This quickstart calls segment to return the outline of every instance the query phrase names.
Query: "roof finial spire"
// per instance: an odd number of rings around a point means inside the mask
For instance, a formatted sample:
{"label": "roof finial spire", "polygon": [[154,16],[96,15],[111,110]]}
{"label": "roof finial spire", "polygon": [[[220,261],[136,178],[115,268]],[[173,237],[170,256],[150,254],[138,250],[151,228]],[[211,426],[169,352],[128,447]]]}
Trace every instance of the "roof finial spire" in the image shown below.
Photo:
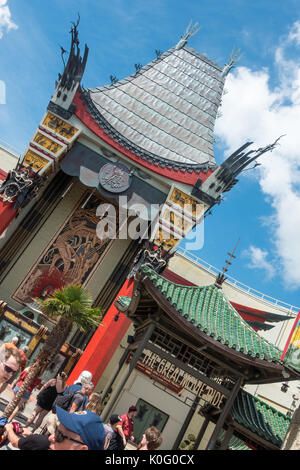
{"label": "roof finial spire", "polygon": [[215,282],[215,286],[219,288],[222,288],[222,285],[225,280],[226,280],[225,273],[226,271],[227,273],[230,265],[231,267],[232,262],[231,261],[233,258],[236,259],[236,257],[234,254],[236,250],[240,240],[240,238],[238,238],[238,240],[236,244],[232,253],[227,253],[229,257],[229,261],[228,259],[226,260],[225,261],[226,266],[222,268],[223,273],[221,275],[220,273],[218,274]]}
{"label": "roof finial spire", "polygon": [[229,58],[229,63],[225,65],[222,72],[222,76],[225,77],[227,76],[230,71],[241,59],[244,54],[245,53],[241,53],[241,49],[240,48],[235,52],[234,47]]}
{"label": "roof finial spire", "polygon": [[201,26],[196,29],[198,22],[196,22],[192,27],[192,20],[191,20],[184,34],[181,38],[180,40],[175,47],[176,50],[180,49],[186,45],[188,39],[194,36],[201,28]]}

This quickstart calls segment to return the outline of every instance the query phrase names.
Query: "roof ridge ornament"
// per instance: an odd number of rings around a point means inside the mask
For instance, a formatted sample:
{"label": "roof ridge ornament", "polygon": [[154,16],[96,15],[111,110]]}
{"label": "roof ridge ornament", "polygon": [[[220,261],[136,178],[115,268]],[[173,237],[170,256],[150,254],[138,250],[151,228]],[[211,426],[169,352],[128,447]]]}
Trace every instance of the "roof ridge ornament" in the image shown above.
{"label": "roof ridge ornament", "polygon": [[215,285],[217,288],[221,289],[222,287],[223,282],[228,278],[225,277],[225,273],[228,272],[229,266],[233,265],[232,264],[231,260],[234,259],[236,259],[236,256],[234,254],[236,250],[240,240],[240,238],[238,238],[238,240],[232,252],[233,253],[227,253],[230,259],[225,260],[225,262],[226,266],[222,268],[223,273],[221,274],[219,273],[216,278]]}
{"label": "roof ridge ornament", "polygon": [[136,256],[134,260],[130,271],[126,279],[137,278],[140,272],[142,266],[146,266],[154,271],[160,275],[167,266],[170,259],[175,253],[164,252],[164,251],[160,246],[156,248],[153,242],[145,241],[143,248],[140,249]]}
{"label": "roof ridge ornament", "polygon": [[71,34],[71,43],[69,56],[66,64],[63,56],[68,52],[61,46],[60,47],[62,60],[64,67],[63,73],[59,75],[59,79],[56,83],[56,90],[48,106],[48,110],[52,111],[64,118],[69,119],[74,111],[74,106],[72,102],[76,92],[79,86],[84,73],[88,56],[89,48],[85,45],[84,55],[81,57],[81,53],[79,45],[80,44],[78,36],[78,27],[80,20],[80,16],[78,12],[78,18],[76,24],[71,21],[72,27],[69,33]]}
{"label": "roof ridge ornament", "polygon": [[[279,141],[285,135],[282,135],[276,139],[273,143],[267,145],[256,150],[252,150],[245,152],[243,151],[253,144],[252,141],[247,142],[228,157],[221,165],[217,167],[211,175],[202,183],[201,179],[199,178],[193,188],[191,195],[194,196],[207,204],[210,210],[215,204],[220,204],[222,199],[221,194],[230,191],[234,185],[238,182],[237,176],[244,171],[252,169],[260,165],[257,161],[259,157],[268,152],[272,152],[277,146]],[[254,162],[254,166],[249,169],[249,165]]]}
{"label": "roof ridge ornament", "polygon": [[240,48],[235,52],[234,48],[233,48],[230,55],[229,59],[229,63],[224,66],[222,73],[222,77],[226,77],[232,68],[240,61],[244,54],[245,53],[240,53],[241,49]]}
{"label": "roof ridge ornament", "polygon": [[197,21],[192,27],[192,21],[194,20],[190,20],[190,22],[188,26],[185,31],[184,35],[182,36],[180,40],[175,47],[175,50],[178,50],[185,46],[187,43],[188,39],[196,35],[196,34],[202,27],[203,26],[199,26],[196,30],[198,23]]}

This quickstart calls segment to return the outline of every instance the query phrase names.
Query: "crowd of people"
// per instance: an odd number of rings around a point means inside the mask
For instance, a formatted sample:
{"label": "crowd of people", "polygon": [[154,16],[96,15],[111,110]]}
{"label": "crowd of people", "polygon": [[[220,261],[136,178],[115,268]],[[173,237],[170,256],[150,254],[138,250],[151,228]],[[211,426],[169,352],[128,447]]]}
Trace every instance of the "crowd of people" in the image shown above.
{"label": "crowd of people", "polygon": [[[119,451],[124,450],[129,442],[137,444],[136,450],[154,450],[160,447],[162,440],[161,432],[153,426],[146,429],[140,442],[136,442],[134,435],[134,422],[137,412],[136,406],[130,406],[127,413],[122,415],[112,414],[108,422],[104,424],[101,418],[102,406],[102,395],[93,391],[92,374],[88,371],[83,371],[75,382],[71,386],[66,385],[67,377],[64,372],[59,373],[53,378],[42,384],[42,378],[39,377],[33,381],[24,393],[16,408],[6,421],[0,417],[0,425],[4,430],[10,445],[19,450],[98,450]],[[18,337],[12,339],[10,343],[4,343],[0,348],[0,396],[10,382],[16,395],[24,383],[31,367],[26,367],[26,348],[21,354],[17,347]],[[36,399],[36,405],[20,434],[16,428],[15,418],[30,397],[35,388],[39,389]],[[38,428],[42,431],[37,433]]]}

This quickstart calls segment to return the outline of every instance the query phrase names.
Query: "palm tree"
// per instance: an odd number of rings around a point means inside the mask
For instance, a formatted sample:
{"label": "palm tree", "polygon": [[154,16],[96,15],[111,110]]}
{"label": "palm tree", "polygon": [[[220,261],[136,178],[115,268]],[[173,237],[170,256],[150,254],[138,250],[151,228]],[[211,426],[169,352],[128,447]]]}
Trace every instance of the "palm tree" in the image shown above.
{"label": "palm tree", "polygon": [[47,366],[54,358],[59,353],[62,346],[65,342],[74,324],[83,331],[89,330],[99,325],[101,314],[101,310],[97,308],[92,308],[92,299],[88,291],[83,287],[79,285],[69,285],[59,289],[55,290],[51,296],[45,300],[39,299],[34,299],[39,305],[43,313],[52,318],[57,318],[57,322],[47,337],[44,344],[35,361],[30,367],[29,372],[23,384],[17,394],[6,407],[3,414],[3,418],[8,418],[16,407],[30,384],[43,373]]}

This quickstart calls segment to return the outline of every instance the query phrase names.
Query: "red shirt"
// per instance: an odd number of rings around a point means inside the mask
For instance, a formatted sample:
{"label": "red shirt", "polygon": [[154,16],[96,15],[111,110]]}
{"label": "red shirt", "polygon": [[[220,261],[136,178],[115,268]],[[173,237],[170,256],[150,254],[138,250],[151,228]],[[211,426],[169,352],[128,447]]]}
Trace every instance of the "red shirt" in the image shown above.
{"label": "red shirt", "polygon": [[24,370],[26,365],[27,359],[26,355],[25,354],[22,350],[19,350],[19,353],[21,358],[21,362],[20,366],[22,371]]}
{"label": "red shirt", "polygon": [[117,426],[121,426],[123,430],[124,436],[125,434],[126,439],[129,439],[130,437],[133,433],[134,424],[133,420],[129,418],[127,414],[123,414],[125,415],[121,415],[122,421],[117,424]]}
{"label": "red shirt", "polygon": [[[34,388],[41,384],[41,378],[36,378],[27,389],[26,391],[30,393],[32,392]],[[19,377],[20,380],[17,382],[16,386],[20,388],[23,384],[27,376],[28,372],[24,371],[22,371]]]}

